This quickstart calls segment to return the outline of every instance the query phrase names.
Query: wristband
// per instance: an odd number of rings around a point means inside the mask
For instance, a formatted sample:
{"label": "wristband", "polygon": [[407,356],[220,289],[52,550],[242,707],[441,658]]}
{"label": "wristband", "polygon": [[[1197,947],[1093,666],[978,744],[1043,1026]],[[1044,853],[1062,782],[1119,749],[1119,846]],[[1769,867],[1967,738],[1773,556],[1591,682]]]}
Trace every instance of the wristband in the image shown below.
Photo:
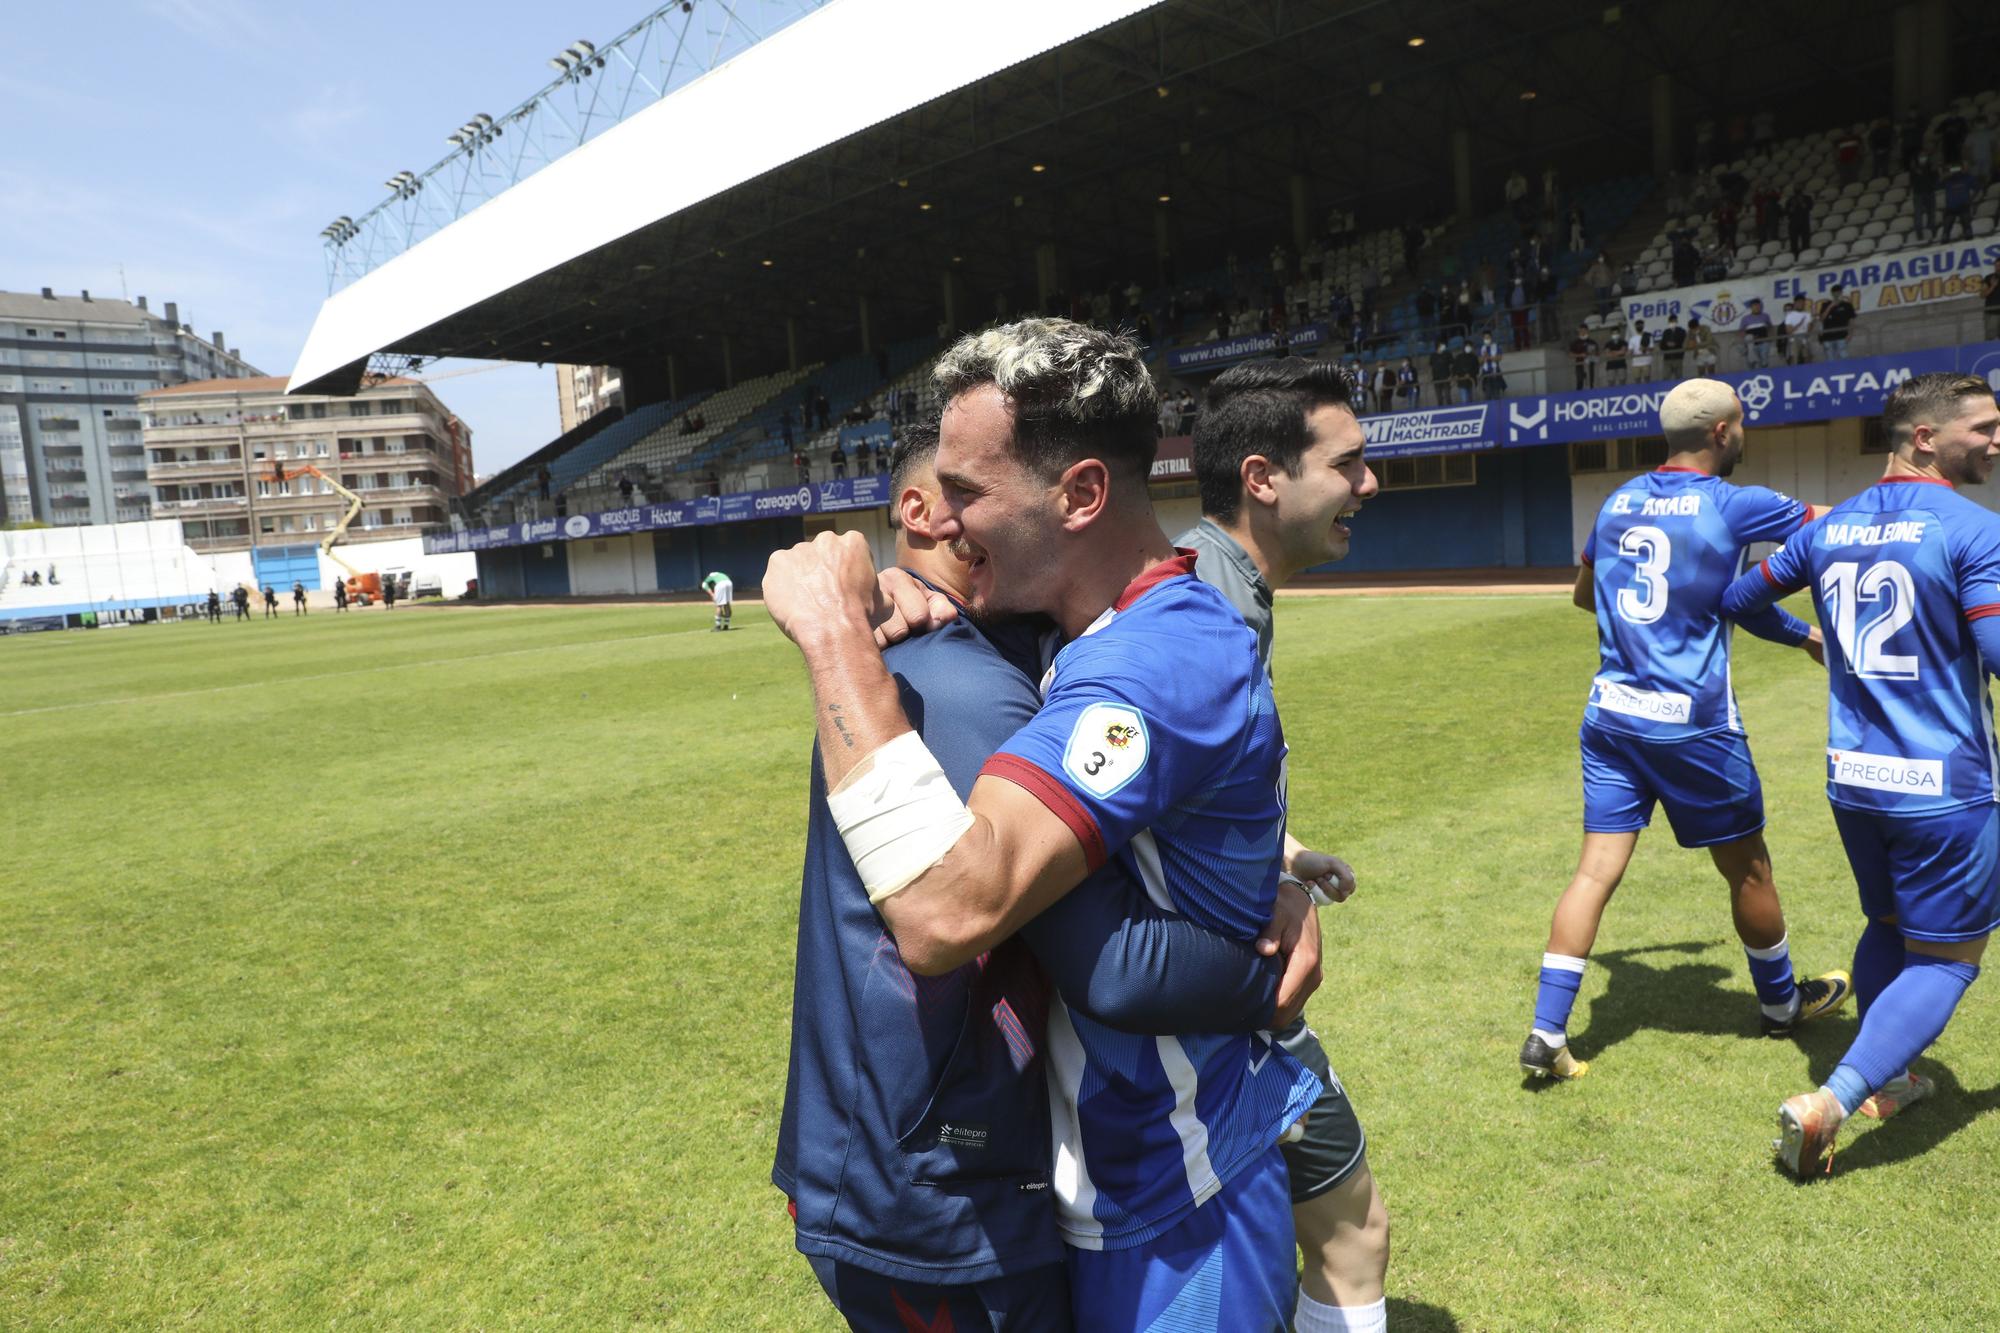
{"label": "wristband", "polygon": [[827,804],[872,903],[877,903],[903,889],[940,861],[975,821],[916,731],[906,731],[874,750],[828,794]]}

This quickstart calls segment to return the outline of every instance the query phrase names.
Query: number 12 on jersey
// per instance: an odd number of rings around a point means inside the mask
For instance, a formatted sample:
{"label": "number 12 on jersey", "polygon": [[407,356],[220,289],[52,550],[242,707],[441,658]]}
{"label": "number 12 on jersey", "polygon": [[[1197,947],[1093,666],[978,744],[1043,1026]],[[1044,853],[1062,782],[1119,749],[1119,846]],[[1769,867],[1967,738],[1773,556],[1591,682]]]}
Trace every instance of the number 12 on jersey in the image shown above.
{"label": "number 12 on jersey", "polygon": [[[1870,679],[1917,680],[1920,667],[1917,656],[1887,652],[1889,639],[1913,620],[1915,609],[1915,586],[1907,569],[1895,560],[1872,563],[1864,572],[1856,561],[1843,561],[1830,564],[1820,579],[1820,594],[1848,672]],[[1857,611],[1861,603],[1883,606],[1881,612],[1862,626]]]}

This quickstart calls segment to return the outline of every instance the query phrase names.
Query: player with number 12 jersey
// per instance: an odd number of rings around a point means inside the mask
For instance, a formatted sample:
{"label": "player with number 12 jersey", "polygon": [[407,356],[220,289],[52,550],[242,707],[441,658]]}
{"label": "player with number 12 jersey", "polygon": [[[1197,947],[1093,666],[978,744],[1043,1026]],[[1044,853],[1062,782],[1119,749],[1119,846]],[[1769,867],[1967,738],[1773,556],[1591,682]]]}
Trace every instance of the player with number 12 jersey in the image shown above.
{"label": "player with number 12 jersey", "polygon": [[[1519,1062],[1530,1077],[1576,1078],[1588,1068],[1568,1052],[1568,1021],[1602,915],[1657,804],[1662,806],[1681,846],[1706,848],[1731,889],[1734,920],[1747,955],[1766,1033],[1780,1035],[1839,1006],[1849,988],[1843,972],[1800,983],[1793,974],[1784,919],[1765,846],[1762,792],[1734,697],[1730,667],[1731,627],[1720,617],[1723,592],[1742,569],[1749,544],[1783,540],[1812,519],[1813,508],[1772,490],[1727,483],[1743,449],[1742,408],[1733,389],[1717,380],[1697,379],[1681,383],[1662,400],[1661,424],[1671,452],[1666,465],[1620,485],[1606,501],[1584,546],[1574,601],[1597,615],[1601,658],[1580,731],[1585,835],[1577,872],[1557,905],[1541,970],[1533,1023]],[[1740,622],[1762,638],[1817,651],[1817,632],[1775,605]]]}
{"label": "player with number 12 jersey", "polygon": [[1955,486],[1984,483],[2000,454],[2000,408],[1986,379],[1926,373],[1900,384],[1885,404],[1882,423],[1893,450],[1882,480],[1838,507],[1726,591],[1725,614],[1758,615],[1784,595],[1809,587],[1829,641],[1827,792],[1867,920],[1853,960],[1861,1031],[1824,1086],[1781,1104],[1778,1152],[1787,1170],[1808,1178],[1827,1166],[1839,1126],[1855,1111],[1883,1119],[1929,1094],[1932,1084],[1908,1064],[1940,1035],[1972,980],[2000,912],[2000,768],[1986,677],[2000,662],[2000,517],[1959,494]]}

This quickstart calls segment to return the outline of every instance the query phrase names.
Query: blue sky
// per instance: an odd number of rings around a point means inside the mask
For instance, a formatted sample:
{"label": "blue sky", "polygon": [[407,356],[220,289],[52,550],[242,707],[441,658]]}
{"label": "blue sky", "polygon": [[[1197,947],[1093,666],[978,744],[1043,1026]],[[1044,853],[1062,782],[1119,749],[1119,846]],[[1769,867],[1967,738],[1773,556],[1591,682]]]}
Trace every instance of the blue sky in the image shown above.
{"label": "blue sky", "polygon": [[[447,152],[443,137],[479,111],[500,115],[552,78],[545,59],[580,37],[603,44],[648,12],[659,0],[484,0],[477,4],[326,5],[254,0],[93,0],[77,4],[8,5],[6,56],[0,63],[0,123],[11,130],[0,163],[0,290],[145,294],[155,312],[169,299],[201,335],[221,329],[252,363],[272,374],[288,374],[327,290],[319,231],[338,214],[360,215],[387,195],[381,183],[400,169],[424,170]],[[553,368],[512,366],[441,380],[434,390],[472,426],[478,470],[494,471],[551,439],[559,430]]]}

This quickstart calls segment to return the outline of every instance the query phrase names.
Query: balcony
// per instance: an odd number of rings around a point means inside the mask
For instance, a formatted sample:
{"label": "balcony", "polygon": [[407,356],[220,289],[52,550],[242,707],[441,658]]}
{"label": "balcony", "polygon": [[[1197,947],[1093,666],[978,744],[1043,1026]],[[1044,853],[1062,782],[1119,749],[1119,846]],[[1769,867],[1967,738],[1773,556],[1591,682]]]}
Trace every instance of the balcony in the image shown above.
{"label": "balcony", "polygon": [[233,473],[240,474],[243,460],[236,456],[216,459],[184,459],[164,460],[155,458],[148,461],[147,466],[150,471],[179,473],[200,469],[226,469]]}
{"label": "balcony", "polygon": [[54,495],[50,497],[50,503],[55,506],[68,508],[83,507],[88,507],[90,503],[89,495],[66,495]]}
{"label": "balcony", "polygon": [[247,500],[240,496],[172,500],[155,500],[153,506],[156,512],[178,514],[201,513],[217,513],[247,510]]}

